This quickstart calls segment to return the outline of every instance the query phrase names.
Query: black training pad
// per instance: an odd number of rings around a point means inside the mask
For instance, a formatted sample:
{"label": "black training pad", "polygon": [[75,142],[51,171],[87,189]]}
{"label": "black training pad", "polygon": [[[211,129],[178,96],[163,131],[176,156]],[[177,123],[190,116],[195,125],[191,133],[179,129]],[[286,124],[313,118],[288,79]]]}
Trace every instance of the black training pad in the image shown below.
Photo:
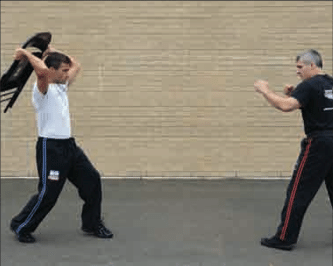
{"label": "black training pad", "polygon": [[[16,100],[33,71],[33,67],[28,60],[14,60],[10,68],[5,72],[1,78],[0,82],[1,102],[9,100],[10,101],[6,107],[4,111],[5,113],[9,107],[11,108]],[[39,58],[42,58],[42,54],[47,48],[51,40],[51,33],[47,32],[41,32],[43,33],[38,33],[31,37],[23,44],[22,48],[35,47],[41,50],[38,52],[32,53]],[[8,95],[12,95],[13,96],[5,99],[3,98]],[[3,92],[11,90],[10,92],[3,93]]]}

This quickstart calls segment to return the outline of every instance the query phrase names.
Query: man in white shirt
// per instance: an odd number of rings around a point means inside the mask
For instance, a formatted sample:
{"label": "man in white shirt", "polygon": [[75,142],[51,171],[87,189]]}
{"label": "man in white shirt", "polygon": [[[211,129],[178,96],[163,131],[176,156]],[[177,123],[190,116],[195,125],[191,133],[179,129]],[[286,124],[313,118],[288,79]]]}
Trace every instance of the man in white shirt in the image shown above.
{"label": "man in white shirt", "polygon": [[71,135],[71,129],[68,98],[67,93],[68,87],[74,80],[80,70],[80,65],[74,58],[56,51],[50,46],[43,56],[47,59],[42,60],[35,56],[27,50],[18,47],[14,55],[15,60],[29,60],[37,76],[37,81],[33,87],[32,101],[35,108],[39,136],[36,147],[36,156],[39,178],[38,193],[34,195],[20,213],[12,219],[10,227],[20,242],[29,243],[35,242],[35,238],[31,235],[54,206],[67,179],[74,184],[84,202],[82,213],[82,231],[100,238],[113,238],[112,232],[105,227],[101,219],[101,202],[102,196],[100,175]]}

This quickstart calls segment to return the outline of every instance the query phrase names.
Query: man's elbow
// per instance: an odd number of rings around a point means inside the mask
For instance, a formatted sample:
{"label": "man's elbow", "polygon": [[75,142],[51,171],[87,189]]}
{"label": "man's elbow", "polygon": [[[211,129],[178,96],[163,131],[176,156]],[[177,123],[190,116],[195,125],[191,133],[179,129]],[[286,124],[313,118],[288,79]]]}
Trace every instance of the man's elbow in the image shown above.
{"label": "man's elbow", "polygon": [[81,71],[82,67],[80,63],[77,62],[76,68],[77,66],[77,72]]}
{"label": "man's elbow", "polygon": [[76,70],[74,71],[78,71],[81,70],[81,66],[80,62],[75,60],[72,58],[71,59],[71,66],[70,64],[71,69]]}
{"label": "man's elbow", "polygon": [[295,109],[289,108],[283,108],[285,109],[281,109],[281,111],[286,113],[289,112],[293,111]]}
{"label": "man's elbow", "polygon": [[49,73],[49,69],[45,66],[44,68],[38,69],[38,71],[36,71],[36,74],[38,78],[43,78],[48,77]]}
{"label": "man's elbow", "polygon": [[291,112],[298,108],[299,107],[292,105],[288,104],[284,104],[280,106],[279,110],[281,110],[283,112]]}
{"label": "man's elbow", "polygon": [[73,67],[71,71],[69,72],[74,73],[75,77],[81,70],[81,64],[77,62]]}

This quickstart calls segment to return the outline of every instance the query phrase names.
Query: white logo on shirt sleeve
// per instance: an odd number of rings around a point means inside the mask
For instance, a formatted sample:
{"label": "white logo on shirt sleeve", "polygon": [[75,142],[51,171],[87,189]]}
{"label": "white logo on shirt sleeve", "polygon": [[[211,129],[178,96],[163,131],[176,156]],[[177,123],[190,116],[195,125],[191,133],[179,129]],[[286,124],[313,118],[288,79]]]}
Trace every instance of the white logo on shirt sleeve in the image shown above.
{"label": "white logo on shirt sleeve", "polygon": [[332,90],[325,90],[324,96],[329,99],[333,100],[333,87]]}

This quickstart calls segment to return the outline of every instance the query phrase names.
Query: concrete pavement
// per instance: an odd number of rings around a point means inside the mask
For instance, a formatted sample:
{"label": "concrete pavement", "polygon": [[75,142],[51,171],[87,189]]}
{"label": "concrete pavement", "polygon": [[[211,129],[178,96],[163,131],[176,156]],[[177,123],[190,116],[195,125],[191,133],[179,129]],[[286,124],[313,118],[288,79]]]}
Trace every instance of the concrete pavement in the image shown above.
{"label": "concrete pavement", "polygon": [[275,250],[260,246],[259,242],[261,237],[273,235],[278,222],[288,180],[144,180],[103,180],[103,212],[105,223],[116,234],[113,240],[103,240],[84,235],[80,230],[80,215],[82,203],[73,185],[67,182],[57,204],[33,235],[37,238],[36,244],[23,244],[16,241],[13,234],[9,229],[9,222],[12,216],[17,214],[36,190],[37,180],[15,179],[1,179],[1,266],[23,265],[28,266],[150,266],[313,266],[332,266],[332,211],[324,185],[320,190],[306,214],[297,248],[293,252]]}

